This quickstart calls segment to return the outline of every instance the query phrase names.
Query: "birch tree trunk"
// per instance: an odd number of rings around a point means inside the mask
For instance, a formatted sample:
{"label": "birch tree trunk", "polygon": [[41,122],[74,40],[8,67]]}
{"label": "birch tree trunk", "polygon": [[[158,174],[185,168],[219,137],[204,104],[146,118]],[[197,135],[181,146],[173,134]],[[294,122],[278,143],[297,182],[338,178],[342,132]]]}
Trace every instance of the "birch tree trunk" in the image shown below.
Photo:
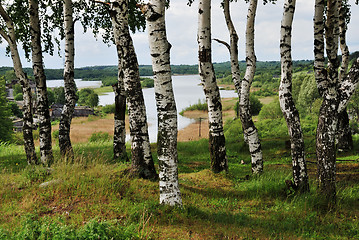
{"label": "birch tree trunk", "polygon": [[246,32],[246,62],[247,66],[244,78],[242,81],[240,99],[239,104],[240,116],[245,136],[247,137],[252,164],[252,172],[255,174],[259,174],[263,172],[263,157],[261,148],[261,144],[259,139],[258,132],[255,126],[250,112],[249,97],[250,89],[254,76],[256,68],[256,58],[254,48],[254,25],[257,6],[257,0],[251,0],[248,10]]}
{"label": "birch tree trunk", "polygon": [[229,0],[224,0],[223,4],[224,14],[226,22],[227,27],[230,35],[230,45],[226,47],[228,48],[230,52],[231,72],[232,76],[232,80],[234,84],[238,94],[239,99],[240,98],[241,88],[241,81],[239,64],[238,57],[238,44],[239,38],[231,18],[230,9],[230,5]]}
{"label": "birch tree trunk", "polygon": [[41,160],[42,164],[49,166],[53,163],[53,158],[51,136],[51,124],[49,112],[48,95],[47,97],[46,77],[44,71],[42,52],[41,45],[41,34],[39,17],[38,4],[38,0],[29,0],[29,9],[30,25],[31,39],[32,61],[33,69],[37,90],[37,111],[39,122],[39,128],[40,150]]}
{"label": "birch tree trunk", "polygon": [[[349,49],[346,43],[346,39],[347,23],[348,16],[346,16],[346,5],[342,3],[340,9],[339,16],[339,31],[340,47],[342,55],[342,59],[339,74],[339,82],[343,82],[347,74],[349,62]],[[347,151],[353,149],[353,141],[350,127],[349,122],[349,118],[346,108],[345,110],[339,114],[338,119],[338,123],[336,137],[336,143],[338,151]]]}
{"label": "birch tree trunk", "polygon": [[72,6],[72,0],[64,0],[64,17],[65,39],[65,55],[64,78],[65,104],[62,111],[59,127],[59,143],[61,155],[73,159],[74,155],[71,143],[70,136],[70,131],[71,123],[75,106],[77,101],[76,89],[76,84],[74,80],[74,58],[75,54],[74,41],[74,26]]}
{"label": "birch tree trunk", "polygon": [[197,39],[199,47],[199,73],[202,83],[208,107],[209,135],[209,147],[211,159],[211,165],[212,171],[216,173],[228,170],[228,166],[225,143],[225,138],[223,130],[222,107],[219,89],[216,82],[216,79],[212,62],[211,49],[211,0],[199,0],[198,32]]}
{"label": "birch tree trunk", "polygon": [[15,33],[14,25],[12,21],[5,10],[1,4],[0,7],[0,14],[6,23],[7,29],[7,35],[1,28],[0,33],[4,39],[8,42],[10,48],[15,74],[19,80],[22,87],[23,97],[23,130],[24,144],[27,161],[30,165],[38,164],[38,160],[36,155],[34,142],[33,135],[33,117],[32,100],[32,96],[31,89],[29,85],[29,80],[23,70],[21,60],[19,54],[17,45],[17,41]]}
{"label": "birch tree trunk", "polygon": [[124,85],[126,93],[128,110],[130,125],[131,147],[132,159],[132,172],[142,178],[157,178],[157,176],[152,157],[151,152],[148,131],[146,111],[140,80],[137,58],[129,30],[128,21],[128,0],[123,1],[117,0],[112,2],[110,12],[119,62],[121,68],[124,74]]}
{"label": "birch tree trunk", "polygon": [[126,99],[122,73],[122,69],[118,69],[118,82],[112,86],[115,94],[115,103],[114,126],[114,140],[113,144],[114,154],[114,159],[119,160],[128,161],[128,158],[126,150],[126,136],[125,121],[126,103]]}
{"label": "birch tree trunk", "polygon": [[[326,22],[324,23],[324,17],[325,2],[322,0],[316,0],[315,5],[314,28],[314,48],[315,58],[314,67],[318,90],[324,99],[320,110],[317,131],[317,158],[318,166],[319,190],[325,200],[329,201],[330,203],[335,202],[336,192],[336,188],[335,184],[336,178],[336,160],[335,137],[338,121],[338,116],[346,107],[350,98],[354,92],[358,84],[359,78],[358,59],[353,65],[348,74],[343,81],[339,81],[339,60],[337,55],[339,36],[339,18],[340,0],[327,0],[327,11]],[[328,59],[328,65],[325,69],[324,60],[324,28],[325,32],[326,48]]]}
{"label": "birch tree trunk", "polygon": [[295,10],[296,0],[285,0],[284,5],[283,16],[281,26],[280,53],[281,51],[281,80],[279,90],[279,94],[280,106],[287,124],[291,142],[291,150],[293,170],[293,180],[295,188],[301,192],[309,191],[309,187],[305,155],[304,141],[300,121],[299,113],[295,105],[292,94],[292,66],[291,47],[292,23]]}
{"label": "birch tree trunk", "polygon": [[177,111],[172,84],[170,62],[170,54],[171,44],[167,41],[165,19],[165,0],[150,0],[147,5],[143,5],[141,9],[145,14],[147,22],[147,28],[149,39],[150,51],[152,59],[152,64],[154,79],[154,84],[158,121],[158,136],[157,141],[159,169],[160,203],[172,206],[177,205],[182,206],[182,201],[179,187],[178,176],[177,134]]}

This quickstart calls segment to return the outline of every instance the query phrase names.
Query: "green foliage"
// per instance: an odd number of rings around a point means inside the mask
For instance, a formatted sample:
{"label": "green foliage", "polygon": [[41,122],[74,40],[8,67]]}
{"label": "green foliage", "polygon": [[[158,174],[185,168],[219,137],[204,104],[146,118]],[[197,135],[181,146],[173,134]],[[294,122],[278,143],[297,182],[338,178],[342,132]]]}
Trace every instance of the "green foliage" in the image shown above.
{"label": "green foliage", "polygon": [[313,105],[314,101],[320,97],[317,88],[315,78],[313,74],[310,75],[306,75],[302,81],[302,82],[298,96],[297,106],[300,112],[305,114],[312,113],[313,113]]}
{"label": "green foliage", "polygon": [[[261,109],[263,106],[263,105],[255,95],[251,94],[250,94],[249,98],[250,102],[250,111],[252,115],[253,116],[254,116],[258,115],[261,110]],[[237,101],[234,107],[234,111],[236,112],[236,116],[239,117],[239,101]]]}
{"label": "green foliage", "polygon": [[0,142],[6,142],[10,140],[11,140],[12,128],[13,127],[12,122],[10,118],[11,114],[11,110],[9,106],[8,107],[8,102],[6,98],[5,86],[5,82],[4,78],[0,78]]}
{"label": "green foliage", "polygon": [[117,77],[115,76],[105,76],[107,77],[103,77],[102,80],[102,85],[105,86],[111,86],[117,83],[118,81]]}
{"label": "green foliage", "polygon": [[19,118],[22,118],[23,115],[22,112],[18,106],[17,103],[16,103],[12,101],[8,102],[8,105],[11,110],[13,116],[15,116]]}
{"label": "green foliage", "polygon": [[141,80],[141,87],[144,88],[153,88],[154,86],[154,79],[152,78],[143,78],[139,79]]}
{"label": "green foliage", "polygon": [[191,105],[188,107],[187,107],[180,112],[180,115],[183,115],[185,111],[193,111],[197,110],[202,111],[206,111],[208,110],[208,106],[206,101],[204,99],[203,102],[199,99],[198,98],[198,103],[196,104]]}
{"label": "green foliage", "polygon": [[58,139],[59,137],[59,130],[54,130],[52,133],[53,140],[54,139]]}
{"label": "green foliage", "polygon": [[51,88],[47,88],[48,101],[49,105],[51,105],[55,103],[55,95]]}
{"label": "green foliage", "polygon": [[23,92],[22,93],[22,88],[20,84],[17,84],[13,85],[13,94],[14,96],[20,93],[22,94]]}
{"label": "green foliage", "polygon": [[53,94],[54,92],[55,99],[54,103],[56,103],[65,104],[66,102],[65,98],[65,94],[64,87],[57,87],[53,89]]}
{"label": "green foliage", "polygon": [[88,140],[90,142],[103,142],[110,141],[111,139],[110,135],[108,134],[110,133],[99,131],[101,132],[96,132],[92,134]]}
{"label": "green foliage", "polygon": [[76,239],[80,240],[97,239],[116,239],[121,240],[140,239],[140,237],[136,231],[137,230],[137,226],[133,224],[126,227],[121,225],[116,221],[101,221],[97,219],[92,219],[83,226],[78,229],[70,225],[66,225],[65,219],[60,217],[54,221],[47,217],[42,219],[36,215],[30,214],[24,216],[21,223],[21,228],[16,232],[12,234],[1,231],[0,239],[24,239],[33,240],[37,239],[41,240],[50,239]]}
{"label": "green foliage", "polygon": [[17,93],[19,94],[14,95],[14,100],[17,101],[22,101],[23,99],[23,94],[21,93]]}
{"label": "green foliage", "polygon": [[113,104],[106,105],[101,108],[101,110],[104,114],[108,114],[115,113],[115,103]]}
{"label": "green foliage", "polygon": [[42,166],[27,166],[24,170],[22,174],[25,179],[30,182],[43,182],[50,173],[48,169]]}
{"label": "green foliage", "polygon": [[259,114],[259,119],[263,120],[266,119],[279,119],[283,118],[283,114],[280,108],[280,106],[278,98],[276,100],[270,103],[263,106]]}
{"label": "green foliage", "polygon": [[95,93],[93,89],[89,88],[83,88],[85,89],[81,89],[78,93],[79,97],[78,100],[78,104],[81,105],[86,105],[92,107],[98,106],[99,100],[98,94]]}

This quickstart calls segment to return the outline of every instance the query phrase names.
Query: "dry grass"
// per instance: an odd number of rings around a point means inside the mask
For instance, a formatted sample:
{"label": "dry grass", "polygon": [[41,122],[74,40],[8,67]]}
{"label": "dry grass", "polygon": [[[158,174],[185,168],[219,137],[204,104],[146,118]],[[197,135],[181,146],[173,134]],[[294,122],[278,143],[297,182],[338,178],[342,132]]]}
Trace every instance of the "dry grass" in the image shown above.
{"label": "dry grass", "polygon": [[[79,117],[72,120],[70,136],[73,143],[87,142],[89,137],[96,132],[106,132],[113,136],[114,128],[114,118],[113,114],[109,114],[104,118],[94,116],[88,117]],[[127,118],[126,121],[126,131],[129,131],[129,123]],[[57,125],[52,127],[52,131],[58,130],[59,126]]]}

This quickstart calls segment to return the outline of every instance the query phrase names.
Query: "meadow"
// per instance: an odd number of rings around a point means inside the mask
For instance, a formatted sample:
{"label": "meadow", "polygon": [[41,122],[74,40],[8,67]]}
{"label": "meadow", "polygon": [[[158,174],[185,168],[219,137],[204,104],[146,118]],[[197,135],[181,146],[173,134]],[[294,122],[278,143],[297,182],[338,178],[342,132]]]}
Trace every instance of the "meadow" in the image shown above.
{"label": "meadow", "polygon": [[[265,122],[257,125],[260,131],[269,128],[278,135],[263,134],[262,139],[265,162],[264,174],[256,177],[251,176],[250,158],[247,147],[244,143],[239,120],[226,120],[225,131],[229,169],[228,173],[213,174],[210,170],[210,161],[207,139],[178,143],[179,169],[179,179],[183,202],[183,208],[172,208],[160,205],[158,182],[132,178],[127,174],[131,163],[112,161],[112,141],[108,138],[98,138],[90,142],[79,142],[73,145],[76,157],[72,163],[60,157],[58,145],[54,144],[55,163],[50,169],[39,166],[27,166],[23,147],[12,144],[0,144],[0,239],[359,239],[359,233],[359,137],[354,135],[354,151],[339,153],[337,163],[337,205],[328,212],[316,192],[315,140],[311,132],[311,123],[307,122],[309,131],[305,138],[310,182],[311,187],[310,192],[302,195],[297,194],[285,184],[285,180],[291,179],[291,161],[290,150],[286,145],[287,137],[280,133],[283,126],[277,122],[275,127]],[[156,144],[152,144],[152,151],[157,167]],[[93,119],[82,124],[91,124]],[[130,146],[126,147],[130,155]]]}

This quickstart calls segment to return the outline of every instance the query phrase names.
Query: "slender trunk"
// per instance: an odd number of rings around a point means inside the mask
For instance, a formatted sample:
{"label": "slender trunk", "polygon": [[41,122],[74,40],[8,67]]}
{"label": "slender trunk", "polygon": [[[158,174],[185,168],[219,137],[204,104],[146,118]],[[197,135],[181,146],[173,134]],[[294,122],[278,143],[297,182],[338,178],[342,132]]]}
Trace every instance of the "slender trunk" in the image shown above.
{"label": "slender trunk", "polygon": [[315,57],[315,71],[318,89],[323,98],[323,102],[319,114],[316,142],[316,147],[318,167],[319,190],[328,202],[335,202],[336,190],[335,184],[336,178],[336,162],[335,135],[337,127],[339,101],[337,89],[338,85],[338,72],[339,62],[337,57],[339,28],[338,27],[338,1],[334,0],[329,0],[327,8],[327,16],[325,24],[325,33],[326,47],[328,59],[328,70],[324,70],[324,24],[323,20],[324,8],[324,0],[316,0],[314,21]]}
{"label": "slender trunk", "polygon": [[259,174],[263,172],[263,157],[261,148],[261,144],[259,139],[258,132],[254,124],[250,110],[249,99],[250,87],[253,80],[256,67],[256,58],[254,48],[254,25],[257,6],[257,0],[251,0],[249,6],[247,18],[246,35],[246,62],[247,66],[244,78],[242,81],[240,98],[239,105],[241,122],[243,127],[244,133],[247,138],[252,161],[252,172],[255,174]]}
{"label": "slender trunk", "polygon": [[124,74],[124,85],[127,97],[127,102],[130,125],[131,146],[132,160],[132,167],[133,173],[143,178],[157,178],[157,176],[152,157],[151,152],[148,131],[146,112],[145,104],[140,82],[139,70],[138,65],[137,58],[131,37],[129,32],[128,19],[128,1],[120,1],[118,0],[111,3],[110,15],[111,15],[114,34],[120,66]]}
{"label": "slender trunk", "polygon": [[[339,29],[340,47],[342,55],[342,60],[339,73],[339,82],[343,82],[347,74],[349,62],[349,49],[346,43],[346,30],[347,32],[346,13],[345,6],[342,5],[340,8],[339,16]],[[337,128],[336,139],[337,149],[340,151],[347,151],[353,149],[353,141],[349,123],[349,117],[346,108],[338,115],[338,124]]]}
{"label": "slender trunk", "polygon": [[211,160],[211,165],[212,171],[217,173],[228,169],[228,165],[226,153],[225,138],[223,130],[222,107],[219,89],[216,82],[216,79],[212,62],[211,49],[211,0],[199,0],[199,6],[198,33],[197,38],[199,46],[199,72],[207,102],[208,108],[209,134],[209,145]]}
{"label": "slender trunk", "polygon": [[64,17],[65,39],[65,55],[64,78],[64,82],[65,100],[66,100],[61,116],[59,128],[59,143],[61,155],[73,159],[74,155],[71,143],[70,136],[70,131],[71,123],[75,106],[77,101],[76,89],[76,84],[74,80],[74,58],[75,54],[74,41],[74,27],[72,7],[72,0],[64,0]]}
{"label": "slender trunk", "polygon": [[113,144],[114,156],[114,160],[128,161],[128,158],[126,150],[126,138],[125,121],[126,103],[126,99],[124,86],[122,72],[119,68],[118,77],[118,82],[112,86],[115,94],[115,103],[114,126],[114,140]]}
{"label": "slender trunk", "polygon": [[19,80],[22,87],[23,97],[23,128],[24,146],[28,164],[34,165],[39,163],[36,155],[34,142],[33,135],[33,123],[32,96],[31,89],[29,85],[29,80],[23,70],[21,61],[19,55],[17,46],[14,26],[12,21],[3,8],[0,4],[0,14],[6,23],[8,34],[7,34],[2,30],[0,30],[0,33],[3,37],[8,43],[10,48],[15,74]]}
{"label": "slender trunk", "polygon": [[152,64],[154,79],[154,85],[158,119],[158,137],[157,141],[159,170],[160,203],[172,206],[177,205],[182,206],[182,200],[179,187],[178,176],[177,134],[177,111],[172,84],[170,62],[170,52],[171,46],[167,39],[166,33],[165,16],[165,0],[150,0],[146,7],[145,15],[147,20],[147,26],[149,39],[150,51],[152,58]]}
{"label": "slender trunk", "polygon": [[280,42],[281,62],[281,80],[279,90],[279,97],[281,109],[286,120],[291,141],[291,150],[293,170],[293,181],[296,189],[302,192],[309,191],[309,187],[306,163],[305,156],[303,135],[301,127],[299,113],[295,106],[292,94],[292,68],[291,45],[292,23],[295,10],[296,0],[285,0],[284,5],[283,16],[281,26],[281,38]]}
{"label": "slender trunk", "polygon": [[225,0],[223,3],[224,14],[226,22],[227,27],[230,35],[230,43],[229,47],[230,55],[231,68],[232,80],[234,84],[238,94],[239,99],[240,98],[241,88],[241,81],[239,64],[238,57],[238,44],[239,38],[231,18],[230,9],[230,5],[229,0]]}
{"label": "slender trunk", "polygon": [[37,111],[39,122],[39,128],[40,150],[41,160],[42,164],[49,166],[53,163],[53,158],[51,136],[51,124],[49,112],[48,97],[47,95],[46,78],[44,71],[43,60],[41,46],[41,34],[39,18],[38,5],[37,0],[29,0],[29,13],[30,21],[31,41],[32,59],[33,69],[37,90]]}

